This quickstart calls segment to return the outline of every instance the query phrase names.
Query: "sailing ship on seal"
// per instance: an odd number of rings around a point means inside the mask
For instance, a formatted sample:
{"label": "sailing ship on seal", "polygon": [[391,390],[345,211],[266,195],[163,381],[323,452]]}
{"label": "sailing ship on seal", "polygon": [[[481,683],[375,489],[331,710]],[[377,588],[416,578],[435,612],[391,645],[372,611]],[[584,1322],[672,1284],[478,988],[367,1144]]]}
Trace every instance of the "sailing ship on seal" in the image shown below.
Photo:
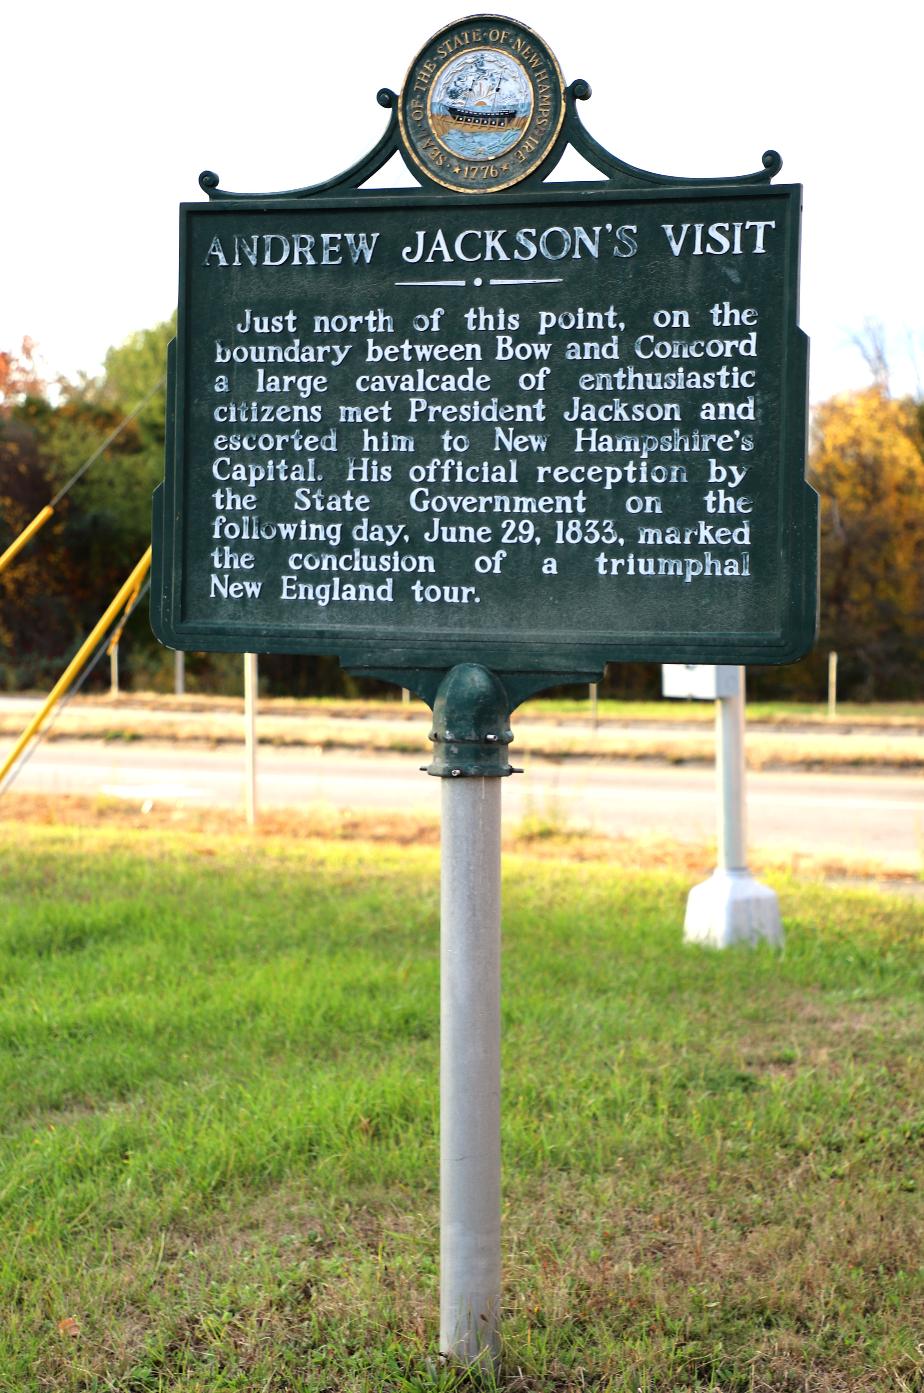
{"label": "sailing ship on seal", "polygon": [[519,114],[514,105],[497,106],[498,96],[504,75],[499,73],[493,84],[485,77],[474,76],[465,92],[462,101],[446,100],[446,110],[453,119],[463,124],[487,127],[505,127]]}
{"label": "sailing ship on seal", "polygon": [[493,158],[512,148],[527,125],[532,111],[533,99],[529,81],[521,65],[510,55],[492,49],[483,49],[461,55],[446,65],[434,83],[429,105],[435,137],[454,154],[467,158]]}

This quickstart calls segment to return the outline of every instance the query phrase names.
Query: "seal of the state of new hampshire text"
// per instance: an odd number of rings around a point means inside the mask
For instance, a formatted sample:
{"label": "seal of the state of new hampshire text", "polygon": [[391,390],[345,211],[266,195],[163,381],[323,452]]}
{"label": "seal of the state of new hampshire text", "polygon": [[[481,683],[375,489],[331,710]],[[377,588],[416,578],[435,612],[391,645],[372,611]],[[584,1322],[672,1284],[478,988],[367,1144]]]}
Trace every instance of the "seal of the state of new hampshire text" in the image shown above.
{"label": "seal of the state of new hampshire text", "polygon": [[504,17],[479,15],[450,25],[432,37],[413,61],[402,88],[398,112],[403,143],[412,163],[428,179],[453,191],[482,192],[507,188],[532,174],[547,158],[560,131],[565,111],[564,86],[557,60],[541,39],[524,25]]}

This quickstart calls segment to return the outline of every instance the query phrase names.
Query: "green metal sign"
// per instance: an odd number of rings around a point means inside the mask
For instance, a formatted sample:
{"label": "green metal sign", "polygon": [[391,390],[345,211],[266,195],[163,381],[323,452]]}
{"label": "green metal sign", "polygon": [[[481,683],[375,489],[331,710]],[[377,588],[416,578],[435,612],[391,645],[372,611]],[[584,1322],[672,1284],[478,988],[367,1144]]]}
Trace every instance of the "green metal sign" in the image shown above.
{"label": "green metal sign", "polygon": [[[522,674],[592,673],[609,660],[781,663],[802,656],[814,639],[817,501],[804,479],[807,343],[797,325],[800,189],[770,184],[779,159],[769,153],[761,172],[739,179],[686,182],[636,171],[607,153],[582,129],[574,104],[590,90],[576,82],[562,94],[551,54],[520,25],[492,41],[492,22],[466,22],[434,37],[411,68],[402,96],[379,94],[394,113],[387,133],[368,159],[331,184],[278,196],[225,194],[214,175],[202,176],[211,201],[181,207],[180,302],[165,483],[155,496],[153,625],[163,642],[180,649],[335,654],[353,669],[443,671],[462,661]],[[424,186],[416,191],[367,191],[360,186],[398,147]],[[555,184],[545,178],[569,141],[607,177],[599,182]]]}

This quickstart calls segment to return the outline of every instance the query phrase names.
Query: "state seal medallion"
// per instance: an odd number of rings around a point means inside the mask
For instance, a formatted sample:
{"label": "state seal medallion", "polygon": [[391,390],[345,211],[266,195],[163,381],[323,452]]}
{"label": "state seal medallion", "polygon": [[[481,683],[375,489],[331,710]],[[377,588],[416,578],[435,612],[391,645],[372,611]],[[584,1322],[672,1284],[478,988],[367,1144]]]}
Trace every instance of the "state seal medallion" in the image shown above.
{"label": "state seal medallion", "polygon": [[454,191],[481,192],[508,188],[535,172],[548,156],[561,129],[565,111],[564,85],[557,60],[542,40],[526,26],[504,17],[479,15],[454,23],[432,37],[411,65],[400,96],[398,113],[402,140],[411,162],[427,179]]}

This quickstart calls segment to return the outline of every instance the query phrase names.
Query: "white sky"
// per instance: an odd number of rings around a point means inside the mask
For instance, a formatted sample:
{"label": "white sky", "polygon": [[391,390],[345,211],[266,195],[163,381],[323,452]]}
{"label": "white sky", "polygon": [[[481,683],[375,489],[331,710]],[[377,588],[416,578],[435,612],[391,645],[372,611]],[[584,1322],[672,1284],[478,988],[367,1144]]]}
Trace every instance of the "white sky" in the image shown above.
{"label": "white sky", "polygon": [[[465,4],[404,0],[376,5],[348,0],[208,0],[34,2],[9,8],[3,23],[2,95],[6,118],[0,177],[0,348],[16,349],[25,333],[36,339],[50,373],[96,372],[107,347],[167,317],[177,298],[177,204],[202,197],[196,179],[203,168],[218,171],[222,186],[240,191],[290,189],[326,179],[353,163],[377,142],[388,116],[374,101],[379,86],[400,87],[408,65],[430,34],[471,11]],[[785,166],[777,181],[804,184],[802,325],[812,340],[812,400],[867,383],[868,373],[851,339],[869,319],[884,324],[894,391],[924,388],[924,281],[919,270],[924,217],[921,171],[921,7],[912,0],[867,3],[778,0],[772,7],[747,0],[650,0],[649,4],[503,0],[498,9],[532,26],[555,52],[567,83],[583,76],[595,91],[579,111],[595,139],[629,163],[672,175],[736,175],[758,169],[766,147],[780,150]]]}

